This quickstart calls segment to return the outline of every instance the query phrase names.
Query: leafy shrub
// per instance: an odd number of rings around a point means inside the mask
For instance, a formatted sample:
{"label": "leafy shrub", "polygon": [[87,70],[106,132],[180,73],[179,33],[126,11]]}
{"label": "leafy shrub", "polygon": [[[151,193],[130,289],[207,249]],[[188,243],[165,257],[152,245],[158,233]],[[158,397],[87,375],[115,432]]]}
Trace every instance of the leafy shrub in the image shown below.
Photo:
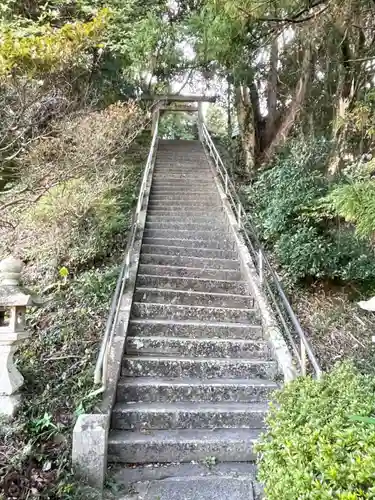
{"label": "leafy shrub", "polygon": [[334,188],[324,200],[328,207],[341,217],[347,221],[355,224],[357,233],[362,236],[370,236],[374,234],[375,230],[375,182],[373,178],[375,167],[375,161],[371,159],[368,163],[350,166],[344,174],[343,182],[336,186]]}
{"label": "leafy shrub", "polygon": [[289,275],[295,279],[302,279],[307,276],[312,276],[318,278],[324,278],[337,279],[345,281],[369,281],[375,279],[375,263],[374,254],[370,244],[357,236],[350,230],[333,230],[319,231],[317,227],[305,225],[299,225],[292,231],[282,234],[275,246],[275,253],[281,265],[287,270]]}
{"label": "leafy shrub", "polygon": [[357,415],[368,417],[374,414],[375,406],[375,379],[370,376],[361,375],[351,364],[340,364],[318,381],[309,378],[300,378],[285,386],[275,397],[279,406],[272,405],[267,418],[268,428],[258,445],[259,459],[259,475],[265,486],[267,500],[285,500],[308,499],[324,500],[333,499],[350,500],[375,498],[375,426],[364,422],[353,421],[350,417]]}
{"label": "leafy shrub", "polygon": [[327,141],[306,142],[302,140],[292,141],[287,149],[278,156],[274,164],[260,175],[257,181],[249,192],[249,201],[253,204],[257,223],[262,232],[264,238],[272,242],[276,242],[281,234],[294,228],[296,222],[301,220],[309,208],[313,206],[315,201],[327,193],[328,187],[324,173],[328,149]]}
{"label": "leafy shrub", "polygon": [[[344,214],[336,209],[333,202],[338,190],[342,189],[343,184],[342,177],[330,182],[325,175],[328,149],[328,141],[307,142],[303,140],[296,140],[278,157],[271,168],[261,173],[258,179],[247,193],[252,210],[255,215],[255,221],[266,244],[271,245],[279,262],[285,270],[291,281],[309,277],[335,279],[347,281],[368,281],[375,278],[375,255],[370,242],[354,232],[350,226],[337,224],[337,216]],[[348,203],[343,192],[342,203]],[[363,205],[358,201],[359,211]]]}
{"label": "leafy shrub", "polygon": [[82,54],[85,50],[97,46],[102,39],[108,16],[108,9],[102,9],[93,20],[86,23],[78,21],[74,23],[68,23],[56,30],[47,24],[37,29],[33,26],[24,32],[7,29],[0,34],[2,42],[0,48],[0,76],[6,75],[13,71],[25,72],[30,76],[50,71],[59,71],[76,62],[82,63]]}

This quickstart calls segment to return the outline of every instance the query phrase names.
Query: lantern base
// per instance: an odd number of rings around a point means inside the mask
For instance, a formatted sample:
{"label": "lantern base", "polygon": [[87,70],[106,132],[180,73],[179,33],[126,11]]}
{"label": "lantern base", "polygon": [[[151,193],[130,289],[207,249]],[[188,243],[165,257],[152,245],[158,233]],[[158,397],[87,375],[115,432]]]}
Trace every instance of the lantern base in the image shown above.
{"label": "lantern base", "polygon": [[16,414],[20,404],[21,400],[20,394],[4,395],[0,395],[0,417],[13,418]]}

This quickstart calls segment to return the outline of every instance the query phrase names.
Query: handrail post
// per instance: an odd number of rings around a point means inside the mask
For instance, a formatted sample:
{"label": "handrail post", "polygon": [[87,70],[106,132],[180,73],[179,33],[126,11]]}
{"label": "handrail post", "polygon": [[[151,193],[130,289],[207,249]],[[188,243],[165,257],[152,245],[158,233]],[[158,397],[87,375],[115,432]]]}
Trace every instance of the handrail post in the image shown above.
{"label": "handrail post", "polygon": [[152,114],[152,124],[151,133],[151,137],[154,137],[156,127],[158,123],[159,119],[160,111],[158,107],[157,108]]}
{"label": "handrail post", "polygon": [[225,176],[225,194],[228,195],[228,175],[226,171]]}
{"label": "handrail post", "polygon": [[306,363],[307,365],[307,357],[306,348],[302,339],[301,337],[300,343],[300,347],[301,355],[300,354],[301,362],[301,371],[303,376],[306,376],[307,370]]}
{"label": "handrail post", "polygon": [[258,259],[259,271],[259,280],[261,285],[263,285],[264,276],[263,275],[263,254],[261,249],[259,249]]}
{"label": "handrail post", "polygon": [[204,119],[203,112],[203,107],[202,102],[198,102],[198,129],[199,139],[203,142],[204,137],[203,130]]}
{"label": "handrail post", "polygon": [[237,218],[238,228],[241,229],[241,225],[242,211],[242,207],[240,202],[238,202],[237,209]]}

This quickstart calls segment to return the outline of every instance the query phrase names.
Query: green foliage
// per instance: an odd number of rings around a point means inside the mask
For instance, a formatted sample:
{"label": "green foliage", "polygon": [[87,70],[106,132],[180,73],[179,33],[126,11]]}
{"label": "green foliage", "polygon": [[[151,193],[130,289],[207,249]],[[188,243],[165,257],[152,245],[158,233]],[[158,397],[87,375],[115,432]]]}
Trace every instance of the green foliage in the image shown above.
{"label": "green foliage", "polygon": [[185,113],[179,112],[174,112],[163,115],[161,119],[159,125],[159,136],[164,139],[177,139],[192,140],[196,139],[196,135],[195,124],[192,117]]}
{"label": "green foliage", "polygon": [[350,223],[355,224],[356,232],[361,236],[372,236],[375,231],[375,183],[374,178],[370,177],[374,170],[375,164],[373,160],[365,164],[355,167],[346,172],[343,181],[331,191],[324,201],[329,209]]}
{"label": "green foliage", "polygon": [[257,225],[265,242],[274,248],[276,257],[287,273],[290,280],[296,281],[307,277],[337,279],[348,281],[367,282],[375,278],[375,255],[370,242],[361,238],[349,228],[336,223],[336,213],[332,201],[337,190],[342,190],[340,178],[339,184],[329,182],[326,175],[326,164],[329,144],[325,141],[309,142],[297,140],[292,142],[287,150],[280,154],[271,168],[262,172],[253,186],[248,192],[250,201]]}
{"label": "green foliage", "polygon": [[268,429],[262,437],[258,446],[259,458],[259,478],[265,485],[265,492],[268,500],[286,500],[305,499],[328,500],[335,499],[346,500],[373,499],[375,495],[375,428],[365,422],[353,421],[352,416],[370,417],[374,415],[375,401],[375,377],[362,375],[351,364],[342,364],[337,366],[319,381],[302,377],[286,385],[275,397],[277,406],[272,405],[267,418]]}
{"label": "green foliage", "polygon": [[324,195],[328,189],[325,173],[325,167],[328,151],[328,145],[325,140],[314,142],[301,140],[291,141],[287,149],[279,155],[272,167],[262,172],[250,192],[250,200],[253,199],[256,204],[256,217],[265,239],[275,243],[279,236],[287,231],[294,229],[296,222],[302,223],[308,212],[313,207],[316,200]]}
{"label": "green foliage", "polygon": [[34,76],[52,71],[60,71],[67,66],[79,62],[84,52],[90,48],[98,45],[102,37],[108,16],[108,10],[103,8],[92,21],[86,23],[78,21],[72,24],[66,24],[59,29],[55,29],[48,25],[40,26],[37,33],[32,33],[36,28],[29,29],[23,32],[7,29],[0,34],[2,42],[0,46],[0,76],[15,72]]}
{"label": "green foliage", "polygon": [[209,131],[216,136],[222,137],[226,135],[227,131],[227,124],[226,119],[225,112],[223,108],[215,104],[211,104],[208,108],[206,113],[205,120],[206,125]]}

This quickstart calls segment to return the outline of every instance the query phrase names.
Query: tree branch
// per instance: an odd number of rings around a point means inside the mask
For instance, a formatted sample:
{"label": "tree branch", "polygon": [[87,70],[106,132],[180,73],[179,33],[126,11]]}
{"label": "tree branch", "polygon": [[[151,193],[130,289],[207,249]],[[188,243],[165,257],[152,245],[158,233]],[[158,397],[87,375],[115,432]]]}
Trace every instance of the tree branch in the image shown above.
{"label": "tree branch", "polygon": [[[324,7],[319,11],[301,19],[299,19],[301,16],[321,5],[325,3],[328,0],[318,0],[310,5],[294,14],[290,17],[281,18],[273,17],[269,17],[253,19],[256,21],[263,22],[289,23],[297,24],[299,23],[303,23],[312,19],[322,14],[326,10],[328,9],[328,5]],[[245,9],[238,7],[240,11],[244,13],[249,17],[249,13]]]}

